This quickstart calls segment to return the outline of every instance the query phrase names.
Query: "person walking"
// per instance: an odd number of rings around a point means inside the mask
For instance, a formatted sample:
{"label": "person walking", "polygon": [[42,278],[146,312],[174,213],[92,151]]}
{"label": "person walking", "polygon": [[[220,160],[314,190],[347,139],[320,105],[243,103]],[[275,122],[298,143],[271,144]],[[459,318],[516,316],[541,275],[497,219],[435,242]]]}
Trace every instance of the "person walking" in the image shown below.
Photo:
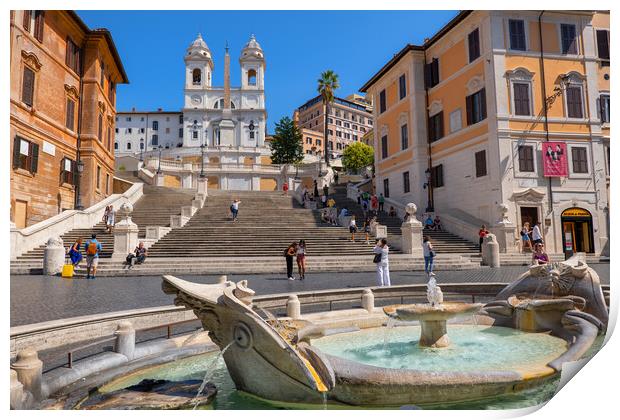
{"label": "person walking", "polygon": [[327,195],[323,194],[321,197],[322,208],[326,208],[327,206]]}
{"label": "person walking", "polygon": [[238,199],[234,199],[230,207],[230,209],[232,216],[232,220],[233,222],[237,221],[238,216],[239,204],[242,202]]}
{"label": "person walking", "polygon": [[355,234],[357,231],[357,227],[355,219],[355,215],[352,215],[350,221],[349,225],[349,229],[351,234],[351,242],[354,242],[355,240]]}
{"label": "person walking", "polygon": [[305,261],[306,251],[306,245],[305,240],[301,239],[298,244],[296,254],[296,259],[300,280],[305,280],[306,265]]}
{"label": "person walking", "polygon": [[308,189],[304,186],[302,190],[302,204],[306,204],[305,203],[308,199]]}
{"label": "person walking", "polygon": [[68,253],[72,263],[74,267],[74,269],[77,268],[83,257],[82,253],[80,251],[82,244],[82,238],[78,238],[74,244],[73,244]]}
{"label": "person walking", "polygon": [[338,172],[335,172],[334,175],[334,182],[337,186],[339,182],[339,176]]}
{"label": "person walking", "polygon": [[485,225],[482,225],[479,231],[479,251],[481,252],[484,239],[489,233]]}
{"label": "person walking", "polygon": [[380,193],[378,200],[379,204],[379,212],[384,212],[385,197],[384,197],[383,193]]}
{"label": "person walking", "polygon": [[389,248],[387,245],[387,241],[385,238],[377,241],[377,242],[373,250],[374,256],[373,262],[377,263],[376,264],[377,283],[378,287],[391,286],[389,271],[389,259],[388,261]]}
{"label": "person walking", "polygon": [[109,215],[110,208],[113,207],[109,205],[107,206],[106,206],[103,214],[102,221],[103,223],[107,225],[108,213]]}
{"label": "person walking", "polygon": [[287,248],[284,253],[285,259],[286,259],[287,273],[287,278],[292,281],[295,280],[293,276],[293,259],[296,255],[297,251],[297,243],[293,241]]}
{"label": "person walking", "polygon": [[115,224],[115,213],[116,213],[112,205],[111,206],[110,204],[109,209],[107,216],[106,225],[106,229],[108,233],[111,233],[113,228]]}
{"label": "person walking", "polygon": [[282,187],[283,191],[283,195],[288,195],[288,193],[289,187],[287,182],[284,182],[283,186]]}
{"label": "person walking", "polygon": [[[86,241],[85,246],[86,257],[87,267],[87,279],[95,279],[98,263],[99,253],[102,249],[102,245],[96,238],[96,234],[93,233],[90,240]],[[90,275],[92,270],[92,276]]]}
{"label": "person walking", "polygon": [[433,250],[433,247],[428,236],[424,236],[422,245],[425,267],[425,273],[429,276],[434,276],[433,269],[433,262],[435,254]]}
{"label": "person walking", "polygon": [[318,196],[319,198],[318,187],[317,181],[315,178],[314,183],[314,194],[315,200]]}
{"label": "person walking", "polygon": [[540,228],[541,222],[539,221],[535,223],[531,233],[532,242],[536,247],[536,244],[542,244],[543,240]]}
{"label": "person walking", "polygon": [[326,183],[323,187],[323,194],[326,196],[330,195],[329,194],[329,188],[327,184]]}
{"label": "person walking", "polygon": [[371,208],[372,212],[374,215],[378,215],[379,205],[379,201],[377,196],[373,194],[371,198]]}
{"label": "person walking", "polygon": [[529,222],[525,222],[522,229],[521,230],[520,234],[522,243],[522,252],[525,253],[526,251],[526,246],[531,251],[533,251],[532,243],[531,241],[530,234],[531,234]]}
{"label": "person walking", "polygon": [[366,240],[366,241],[367,246],[370,242],[369,243],[369,238],[371,231],[371,224],[372,220],[371,218],[367,216],[365,219],[363,226],[363,229],[365,234]]}

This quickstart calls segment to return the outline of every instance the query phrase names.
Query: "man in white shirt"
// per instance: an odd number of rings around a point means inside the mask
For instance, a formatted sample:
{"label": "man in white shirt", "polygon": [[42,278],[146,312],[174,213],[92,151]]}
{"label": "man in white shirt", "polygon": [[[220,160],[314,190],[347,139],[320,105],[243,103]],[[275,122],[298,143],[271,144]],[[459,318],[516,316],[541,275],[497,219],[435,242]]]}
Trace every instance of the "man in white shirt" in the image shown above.
{"label": "man in white shirt", "polygon": [[532,240],[533,244],[542,243],[543,243],[543,241],[540,229],[540,222],[537,222],[534,226],[532,230]]}

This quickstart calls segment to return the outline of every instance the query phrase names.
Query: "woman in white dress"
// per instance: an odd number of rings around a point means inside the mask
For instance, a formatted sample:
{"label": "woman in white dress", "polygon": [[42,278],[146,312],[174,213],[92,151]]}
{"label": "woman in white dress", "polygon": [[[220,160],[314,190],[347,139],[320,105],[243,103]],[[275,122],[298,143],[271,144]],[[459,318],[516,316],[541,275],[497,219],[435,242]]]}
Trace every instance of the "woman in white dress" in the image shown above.
{"label": "woman in white dress", "polygon": [[112,233],[111,232],[115,224],[115,211],[114,209],[111,205],[109,211],[107,215],[106,226],[108,233]]}
{"label": "woman in white dress", "polygon": [[388,258],[389,250],[386,239],[380,239],[376,244],[373,250],[375,257],[373,261],[376,263],[377,283],[378,286],[391,286],[389,271],[389,262]]}

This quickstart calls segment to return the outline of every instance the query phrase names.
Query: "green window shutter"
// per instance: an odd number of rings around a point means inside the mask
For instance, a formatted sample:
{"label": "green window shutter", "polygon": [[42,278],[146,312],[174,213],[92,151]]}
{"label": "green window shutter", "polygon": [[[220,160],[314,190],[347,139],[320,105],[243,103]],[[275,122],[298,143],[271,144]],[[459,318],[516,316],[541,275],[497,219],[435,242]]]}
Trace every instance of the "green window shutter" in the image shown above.
{"label": "green window shutter", "polygon": [[13,151],[13,168],[19,168],[20,166],[20,150],[21,138],[17,136],[14,138]]}
{"label": "green window shutter", "polygon": [[37,173],[38,167],[38,160],[39,148],[38,144],[34,143],[31,143],[32,158],[31,171],[33,173]]}

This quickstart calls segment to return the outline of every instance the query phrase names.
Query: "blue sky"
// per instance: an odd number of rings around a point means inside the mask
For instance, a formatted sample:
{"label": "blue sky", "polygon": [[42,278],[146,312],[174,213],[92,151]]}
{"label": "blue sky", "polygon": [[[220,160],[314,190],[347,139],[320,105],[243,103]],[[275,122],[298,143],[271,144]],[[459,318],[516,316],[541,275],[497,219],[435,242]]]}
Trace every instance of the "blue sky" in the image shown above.
{"label": "blue sky", "polygon": [[223,60],[225,43],[229,43],[231,58],[231,85],[239,86],[238,56],[241,50],[253,32],[264,51],[267,63],[265,83],[269,133],[273,132],[274,123],[284,116],[291,116],[294,110],[316,94],[316,82],[322,70],[332,69],[340,76],[340,86],[335,95],[343,97],[355,92],[396,53],[408,43],[421,44],[425,38],[431,36],[456,15],[458,11],[77,11],[90,28],[106,27],[111,31],[131,84],[118,86],[117,110],[126,111],[134,107],[141,110],[180,110],[183,103],[184,53],[199,31],[211,49],[215,65],[214,85],[223,85]]}

